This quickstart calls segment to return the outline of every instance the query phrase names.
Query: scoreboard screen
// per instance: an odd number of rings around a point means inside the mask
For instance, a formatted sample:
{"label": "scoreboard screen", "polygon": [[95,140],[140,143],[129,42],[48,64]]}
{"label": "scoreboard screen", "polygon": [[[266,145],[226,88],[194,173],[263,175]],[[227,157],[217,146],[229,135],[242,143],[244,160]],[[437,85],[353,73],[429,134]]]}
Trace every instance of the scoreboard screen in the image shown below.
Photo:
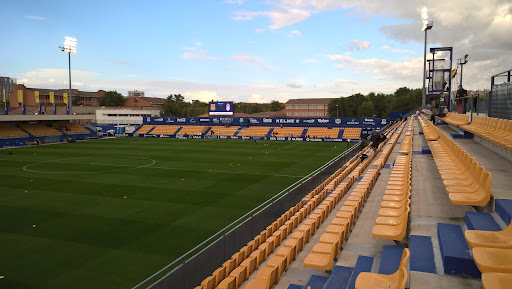
{"label": "scoreboard screen", "polygon": [[209,105],[209,114],[212,115],[233,115],[234,107],[233,102],[210,102]]}

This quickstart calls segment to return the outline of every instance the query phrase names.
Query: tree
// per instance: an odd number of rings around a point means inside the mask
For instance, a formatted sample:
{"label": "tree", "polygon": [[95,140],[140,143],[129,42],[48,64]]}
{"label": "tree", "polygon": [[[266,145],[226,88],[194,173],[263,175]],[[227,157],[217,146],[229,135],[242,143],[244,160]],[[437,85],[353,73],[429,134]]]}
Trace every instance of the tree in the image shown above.
{"label": "tree", "polygon": [[285,104],[275,100],[274,100],[270,102],[270,111],[277,111],[281,110],[285,108]]}
{"label": "tree", "polygon": [[389,115],[388,106],[388,99],[387,95],[381,93],[375,94],[373,92],[368,95],[368,97],[372,103],[375,111],[376,117],[386,117]]}
{"label": "tree", "polygon": [[358,107],[358,117],[374,117],[375,113],[375,110],[373,105],[372,102],[368,101],[361,103],[361,106]]}
{"label": "tree", "polygon": [[109,91],[99,98],[99,104],[102,106],[121,106],[124,102],[126,100],[121,94],[116,91]]}
{"label": "tree", "polygon": [[180,94],[170,94],[164,103],[161,113],[162,116],[185,116],[187,115],[190,104],[184,101],[184,97]]}

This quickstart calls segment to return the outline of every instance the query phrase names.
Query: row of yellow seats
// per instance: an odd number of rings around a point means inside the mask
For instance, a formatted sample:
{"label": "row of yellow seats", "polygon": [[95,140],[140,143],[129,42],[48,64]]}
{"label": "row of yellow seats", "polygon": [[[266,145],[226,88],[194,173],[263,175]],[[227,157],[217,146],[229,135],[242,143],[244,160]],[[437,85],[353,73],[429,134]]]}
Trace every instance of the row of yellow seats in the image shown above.
{"label": "row of yellow seats", "polygon": [[53,128],[38,124],[31,124],[29,125],[23,125],[22,127],[27,131],[33,135],[36,136],[56,135],[61,135],[61,132]]}
{"label": "row of yellow seats", "polygon": [[[311,211],[319,206],[319,205],[326,195],[326,191],[322,190],[319,194],[313,197],[305,206],[301,208],[297,214],[301,214],[292,230],[289,231],[290,239],[286,239],[288,235],[282,235],[281,243],[285,245],[276,251],[276,255],[267,261],[266,267],[262,268],[254,278],[246,284],[245,288],[250,289],[270,289],[273,285],[278,283],[282,274],[286,271],[295,257],[302,249],[310,237],[310,232],[307,223],[317,211]],[[276,249],[280,245],[276,242],[274,249]],[[291,231],[296,228],[297,226],[297,231],[292,234]],[[217,288],[225,288],[220,286]]]}
{"label": "row of yellow seats", "polygon": [[438,141],[428,141],[429,145],[449,197],[452,204],[457,205],[485,206],[490,199],[491,193],[492,175],[481,166],[475,160],[444,133],[440,133],[440,137]]}
{"label": "row of yellow seats", "polygon": [[329,191],[333,191],[348,175],[350,173],[358,166],[360,162],[360,158],[358,156],[357,158],[353,159],[352,158],[350,162],[348,162],[341,168],[341,172],[325,187]]}
{"label": "row of yellow seats", "polygon": [[157,135],[162,134],[171,135],[175,133],[180,127],[179,125],[158,125],[149,133],[152,135]]}
{"label": "row of yellow seats", "polygon": [[406,236],[407,230],[408,216],[410,209],[410,192],[411,155],[398,155],[388,182],[376,223],[372,231],[373,238],[387,239],[400,241]]}
{"label": "row of yellow seats", "polygon": [[291,208],[279,218],[237,252],[210,276],[204,279],[196,289],[231,288],[239,288],[240,286],[274,250],[277,244],[281,243],[283,234],[287,234],[293,230],[293,227],[303,215],[303,211],[299,211],[299,203]]}
{"label": "row of yellow seats", "polygon": [[206,126],[183,126],[181,130],[177,133],[179,134],[177,135],[194,134],[204,133],[205,131],[208,127]]}
{"label": "row of yellow seats", "polygon": [[[291,233],[296,226],[303,221],[306,217],[320,202],[326,195],[324,188],[329,182],[326,180],[305,197],[300,202],[263,231],[238,252],[233,255],[231,259],[226,262],[210,276],[205,279],[196,289],[229,288],[238,288],[274,250],[278,246],[283,242],[287,235]],[[295,256],[303,247],[306,234],[299,229],[296,233],[292,234],[291,239],[285,242],[285,247],[278,250],[277,255],[267,262],[267,267],[262,269],[258,274],[254,280],[260,280],[248,282],[247,286],[251,286],[251,282],[257,285],[253,288],[269,288],[279,281],[279,277],[283,272],[283,264],[291,262]],[[266,284],[270,287],[260,287],[261,284]],[[301,205],[306,201],[304,206]],[[286,262],[282,261],[286,258]]]}
{"label": "row of yellow seats", "polygon": [[[370,168],[361,181],[359,182],[354,190],[337,213],[335,218],[326,229],[326,232],[320,237],[319,241],[313,248],[311,253],[305,258],[304,263],[305,267],[323,270],[331,270],[334,261],[350,230],[353,225],[358,214],[374,182],[378,175],[378,171]],[[326,214],[328,214],[336,204],[345,194],[350,189],[351,183],[344,183],[328,196],[331,198],[325,207]]]}
{"label": "row of yellow seats", "polygon": [[413,130],[412,121],[413,120],[411,117],[411,120],[407,126],[407,129],[400,148],[399,153],[402,154],[410,154],[412,151]]}
{"label": "row of yellow seats", "polygon": [[501,231],[491,231],[465,230],[465,237],[468,244],[472,249],[474,261],[479,269],[482,273],[482,281],[484,288],[509,288],[512,283],[512,226],[510,223],[508,227]]}
{"label": "row of yellow seats", "polygon": [[427,141],[436,141],[438,140],[440,136],[440,132],[438,128],[433,124],[429,121],[428,122],[427,118],[422,115],[420,116],[419,117],[419,121],[422,128],[423,133]]}
{"label": "row of yellow seats", "polygon": [[138,129],[137,132],[139,134],[145,134],[155,126],[152,125],[144,125]]}
{"label": "row of yellow seats", "polygon": [[462,125],[461,128],[474,134],[476,134],[498,145],[512,150],[512,120],[503,119],[487,117],[473,116],[472,124],[466,125]]}
{"label": "row of yellow seats", "polygon": [[469,115],[463,114],[459,114],[451,112],[448,112],[445,117],[442,118],[443,121],[449,124],[456,126],[467,125],[469,122]]}
{"label": "row of yellow seats", "polygon": [[311,137],[320,137],[337,138],[339,134],[339,128],[333,128],[329,129],[329,128],[316,127],[314,128],[308,128],[307,132],[305,133]]}
{"label": "row of yellow seats", "polygon": [[210,132],[213,131],[213,135],[228,136],[233,136],[239,128],[240,127],[226,127],[216,126],[212,126]]}
{"label": "row of yellow seats", "polygon": [[[379,174],[380,168],[376,169],[369,169],[340,209],[335,218],[327,228],[325,233],[320,237],[319,242],[313,248],[312,252],[308,255],[304,261],[304,266],[306,267],[324,270],[330,270],[337,255],[340,249],[348,235],[362,206],[365,201]],[[350,188],[355,180],[359,177],[358,171],[364,171],[368,165],[377,156],[373,153],[369,158],[365,159],[348,177],[346,182],[344,182],[333,191],[329,197],[331,199],[326,208],[327,215]]]}
{"label": "row of yellow seats", "polygon": [[342,137],[346,139],[359,139],[361,134],[362,129],[360,128],[344,128],[344,132]]}

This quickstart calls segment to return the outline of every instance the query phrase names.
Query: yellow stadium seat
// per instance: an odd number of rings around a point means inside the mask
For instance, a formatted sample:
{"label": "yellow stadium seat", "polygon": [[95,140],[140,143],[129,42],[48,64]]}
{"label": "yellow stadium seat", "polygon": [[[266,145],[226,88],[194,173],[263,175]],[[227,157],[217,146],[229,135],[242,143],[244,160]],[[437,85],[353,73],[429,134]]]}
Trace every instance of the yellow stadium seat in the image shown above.
{"label": "yellow stadium seat", "polygon": [[483,273],[491,272],[508,273],[512,273],[512,249],[495,248],[475,247],[473,250],[473,258],[479,270]]}
{"label": "yellow stadium seat", "polygon": [[480,247],[499,248],[503,248],[512,249],[512,226],[510,223],[508,227],[501,231],[491,231],[469,230],[465,230],[465,237],[468,244],[471,248]]}
{"label": "yellow stadium seat", "polygon": [[512,273],[499,273],[492,272],[488,273],[483,273],[481,277],[484,289],[509,289],[512,283]]}
{"label": "yellow stadium seat", "polygon": [[399,268],[395,273],[389,275],[363,272],[359,274],[356,280],[355,287],[357,289],[377,289],[392,288],[401,289],[405,288],[408,278],[407,266],[407,262],[410,256],[409,249],[405,248],[403,252]]}

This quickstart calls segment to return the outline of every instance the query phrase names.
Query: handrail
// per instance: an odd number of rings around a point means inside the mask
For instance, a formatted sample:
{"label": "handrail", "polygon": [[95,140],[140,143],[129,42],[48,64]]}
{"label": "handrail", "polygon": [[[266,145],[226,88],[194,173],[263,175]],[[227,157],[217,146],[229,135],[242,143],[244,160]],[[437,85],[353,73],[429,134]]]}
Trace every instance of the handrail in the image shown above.
{"label": "handrail", "polygon": [[[183,264],[195,257],[199,252],[195,254],[191,254],[199,248],[210,246],[209,241],[221,235],[223,236],[227,233],[234,229],[233,226],[237,227],[239,222],[244,221],[249,219],[248,216],[252,216],[262,211],[268,206],[286,195],[292,190],[303,184],[335,162],[351,152],[360,146],[360,143],[358,143],[340,154],[336,156],[323,165],[281,191],[239,218],[196,246],[156,272],[132,288],[132,289],[136,289],[138,288],[177,263]],[[150,288],[163,278],[163,277],[156,282],[145,288]],[[186,257],[192,255],[187,261]],[[166,276],[174,271],[175,270],[169,272]],[[227,230],[231,228],[231,230]]]}

